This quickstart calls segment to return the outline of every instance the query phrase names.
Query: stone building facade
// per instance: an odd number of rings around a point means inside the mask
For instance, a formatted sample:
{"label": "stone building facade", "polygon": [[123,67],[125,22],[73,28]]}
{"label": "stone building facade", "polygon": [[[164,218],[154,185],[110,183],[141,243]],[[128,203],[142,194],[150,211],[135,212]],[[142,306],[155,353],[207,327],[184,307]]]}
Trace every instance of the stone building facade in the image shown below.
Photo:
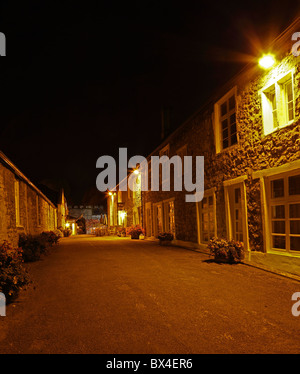
{"label": "stone building facade", "polygon": [[242,71],[225,85],[219,88],[213,97],[195,114],[163,141],[161,145],[148,156],[148,161],[153,155],[184,156],[204,156],[204,199],[197,203],[184,202],[186,191],[181,192],[147,191],[143,192],[143,210],[145,218],[146,236],[155,237],[162,231],[172,231],[176,237],[174,243],[194,246],[205,250],[208,242],[213,237],[223,237],[244,242],[247,253],[246,259],[261,266],[280,272],[300,275],[300,119],[300,89],[299,82],[300,76],[299,57],[292,54],[292,33],[300,31],[300,22],[298,18],[289,28],[275,40],[271,46],[276,62],[270,69],[264,70],[255,63],[247,65]]}
{"label": "stone building facade", "polygon": [[57,207],[0,151],[0,242],[7,240],[17,247],[19,236],[22,233],[35,235],[45,231],[55,230],[57,226]]}
{"label": "stone building facade", "polygon": [[[142,192],[140,201],[141,211],[141,223],[145,229],[147,238],[155,239],[160,232],[172,232],[175,238],[174,244],[194,247],[206,251],[209,240],[215,237],[232,239],[243,242],[246,250],[246,261],[280,273],[287,273],[300,276],[300,86],[300,58],[292,53],[292,35],[300,30],[299,18],[269,46],[275,58],[275,63],[271,68],[263,70],[256,61],[247,65],[243,70],[224,85],[218,88],[213,96],[203,106],[172,133],[148,156],[148,182],[149,190]],[[151,156],[172,156],[179,155],[183,161],[184,156],[192,156],[193,160],[198,156],[204,156],[204,196],[201,202],[185,202],[185,196],[189,191],[176,191],[171,187],[170,191],[151,191]],[[184,169],[178,172],[171,167],[171,185],[175,178],[182,178],[184,186]],[[122,192],[126,198],[128,210],[132,212],[134,201],[127,192]],[[193,181],[196,175],[195,164],[193,161]],[[116,217],[118,208],[114,207]]]}
{"label": "stone building facade", "polygon": [[132,226],[139,225],[143,226],[142,205],[141,180],[141,176],[136,174],[134,186],[134,191],[129,188],[127,191],[121,191],[118,184],[112,191],[107,192],[107,208],[108,226],[113,227],[128,227]]}

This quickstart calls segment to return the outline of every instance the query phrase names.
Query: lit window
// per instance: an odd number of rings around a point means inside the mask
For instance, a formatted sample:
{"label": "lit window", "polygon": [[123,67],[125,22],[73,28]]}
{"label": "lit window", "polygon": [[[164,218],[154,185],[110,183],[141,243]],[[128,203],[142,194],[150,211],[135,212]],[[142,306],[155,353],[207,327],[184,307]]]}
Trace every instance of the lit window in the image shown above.
{"label": "lit window", "polygon": [[174,202],[173,200],[164,203],[164,207],[165,223],[165,231],[170,232],[175,236],[175,215]]}
{"label": "lit window", "polygon": [[287,175],[275,178],[270,181],[270,221],[271,245],[273,249],[291,251],[300,251],[300,174],[295,175]]}
{"label": "lit window", "polygon": [[293,122],[294,118],[294,97],[293,88],[292,73],[289,73],[268,87],[262,90],[262,106],[264,129],[264,133],[267,134],[281,127],[283,127]]}

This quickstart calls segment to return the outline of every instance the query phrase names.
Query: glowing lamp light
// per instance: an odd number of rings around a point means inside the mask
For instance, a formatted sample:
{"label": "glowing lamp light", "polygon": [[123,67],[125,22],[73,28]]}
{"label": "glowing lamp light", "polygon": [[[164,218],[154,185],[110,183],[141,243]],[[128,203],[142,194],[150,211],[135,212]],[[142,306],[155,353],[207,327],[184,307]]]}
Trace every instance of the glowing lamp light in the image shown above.
{"label": "glowing lamp light", "polygon": [[136,169],[132,172],[134,172],[134,174],[138,175],[139,174],[139,170]]}
{"label": "glowing lamp light", "polygon": [[270,54],[265,54],[267,55],[263,55],[259,60],[259,66],[263,68],[264,69],[269,69],[274,65],[275,61],[275,60],[274,56]]}
{"label": "glowing lamp light", "polygon": [[66,227],[70,227],[70,223],[66,223],[65,225]]}
{"label": "glowing lamp light", "polygon": [[126,215],[126,212],[120,212],[120,216],[122,220],[123,221]]}
{"label": "glowing lamp light", "polygon": [[112,192],[107,193],[111,196],[112,196]]}

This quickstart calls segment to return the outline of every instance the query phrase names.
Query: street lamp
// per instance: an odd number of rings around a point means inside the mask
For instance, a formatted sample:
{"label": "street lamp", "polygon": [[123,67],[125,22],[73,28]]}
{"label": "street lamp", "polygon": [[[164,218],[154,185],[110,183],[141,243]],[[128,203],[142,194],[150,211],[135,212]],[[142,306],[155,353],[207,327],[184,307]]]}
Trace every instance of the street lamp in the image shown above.
{"label": "street lamp", "polygon": [[264,54],[259,60],[259,66],[263,68],[264,69],[270,69],[275,63],[275,59],[273,55],[271,54]]}

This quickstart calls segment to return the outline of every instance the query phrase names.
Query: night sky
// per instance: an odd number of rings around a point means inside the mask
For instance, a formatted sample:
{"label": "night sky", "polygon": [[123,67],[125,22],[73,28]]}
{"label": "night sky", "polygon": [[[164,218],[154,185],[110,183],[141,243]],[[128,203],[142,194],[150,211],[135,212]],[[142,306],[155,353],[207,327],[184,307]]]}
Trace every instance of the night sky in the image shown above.
{"label": "night sky", "polygon": [[0,149],[36,184],[43,183],[53,188],[64,186],[69,203],[96,203],[102,194],[95,192],[95,181],[99,172],[96,168],[96,158],[106,154],[117,157],[119,147],[128,147],[129,156],[140,154],[146,156],[160,143],[161,109],[164,105],[172,108],[172,125],[174,129],[202,105],[218,87],[241,69],[246,63],[260,54],[268,43],[289,25],[297,14],[296,1],[187,1],[101,1],[94,2],[65,2],[30,1],[22,2],[2,1],[0,7],[0,31],[5,33],[7,41],[7,58],[1,60],[1,96]]}

